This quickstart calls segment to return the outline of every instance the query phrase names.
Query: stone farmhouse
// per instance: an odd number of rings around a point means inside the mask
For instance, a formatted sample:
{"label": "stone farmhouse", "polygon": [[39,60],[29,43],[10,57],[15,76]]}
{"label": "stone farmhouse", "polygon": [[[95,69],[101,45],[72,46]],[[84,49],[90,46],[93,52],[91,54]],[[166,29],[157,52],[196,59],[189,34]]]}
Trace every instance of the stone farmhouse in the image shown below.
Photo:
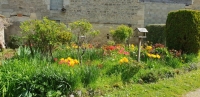
{"label": "stone farmhouse", "polygon": [[200,10],[200,0],[0,0],[0,14],[6,17],[12,19],[13,25],[8,28],[5,32],[5,39],[7,43],[10,37],[8,36],[19,34],[19,28],[20,22],[27,20],[34,19],[40,19],[45,16],[52,20],[65,23],[66,25],[71,22],[82,19],[87,19],[93,24],[94,28],[101,31],[101,36],[93,40],[96,41],[100,40],[106,42],[106,36],[110,30],[116,27],[121,24],[128,25],[134,28],[139,27],[144,27],[149,24],[165,24],[166,18],[167,18],[167,14],[171,11],[182,9],[189,9]]}

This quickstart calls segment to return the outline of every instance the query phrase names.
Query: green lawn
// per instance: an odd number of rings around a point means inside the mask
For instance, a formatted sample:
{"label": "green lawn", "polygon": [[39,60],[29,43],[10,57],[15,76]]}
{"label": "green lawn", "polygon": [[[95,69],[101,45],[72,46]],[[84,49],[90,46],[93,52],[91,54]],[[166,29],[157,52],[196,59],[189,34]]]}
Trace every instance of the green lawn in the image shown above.
{"label": "green lawn", "polygon": [[185,74],[179,75],[174,78],[167,79],[158,81],[157,83],[145,84],[130,84],[126,86],[123,86],[117,89],[109,88],[105,88],[106,90],[106,97],[126,97],[124,96],[133,97],[180,97],[185,94],[198,88],[200,88],[200,82],[199,84],[200,78],[200,70],[196,70]]}

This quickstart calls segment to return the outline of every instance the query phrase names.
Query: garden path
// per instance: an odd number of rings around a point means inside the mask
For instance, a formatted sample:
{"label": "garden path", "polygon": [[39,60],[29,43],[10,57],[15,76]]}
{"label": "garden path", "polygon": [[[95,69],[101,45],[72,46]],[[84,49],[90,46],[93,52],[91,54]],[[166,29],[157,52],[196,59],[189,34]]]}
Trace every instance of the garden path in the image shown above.
{"label": "garden path", "polygon": [[183,96],[184,97],[200,97],[200,88],[194,91],[192,91]]}
{"label": "garden path", "polygon": [[[198,89],[197,89],[193,91],[188,92],[187,94],[183,95],[183,97],[200,97],[200,88]],[[200,68],[200,61],[198,64],[197,62],[197,67]]]}

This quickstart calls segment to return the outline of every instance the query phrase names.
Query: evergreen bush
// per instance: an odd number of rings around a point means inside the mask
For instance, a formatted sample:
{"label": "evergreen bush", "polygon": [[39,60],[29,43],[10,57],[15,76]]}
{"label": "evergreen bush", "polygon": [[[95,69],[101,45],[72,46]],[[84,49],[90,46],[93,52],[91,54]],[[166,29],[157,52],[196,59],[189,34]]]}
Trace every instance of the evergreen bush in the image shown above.
{"label": "evergreen bush", "polygon": [[153,44],[160,43],[165,44],[165,36],[164,32],[165,28],[165,24],[149,24],[151,25],[147,25],[146,28],[147,29],[149,33],[147,33],[147,36],[146,41],[149,41],[153,43]]}
{"label": "evergreen bush", "polygon": [[181,50],[185,53],[198,53],[198,52],[200,48],[200,13],[199,11],[191,10],[177,10],[179,11],[171,12],[169,13],[167,18],[166,25],[166,43],[169,49],[172,49]]}

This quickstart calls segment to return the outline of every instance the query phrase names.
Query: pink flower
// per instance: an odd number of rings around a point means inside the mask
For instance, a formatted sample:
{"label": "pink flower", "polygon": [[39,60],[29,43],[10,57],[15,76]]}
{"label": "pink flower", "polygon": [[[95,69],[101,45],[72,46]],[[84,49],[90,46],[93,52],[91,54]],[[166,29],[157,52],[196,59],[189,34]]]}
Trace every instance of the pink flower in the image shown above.
{"label": "pink flower", "polygon": [[124,51],[124,55],[130,55],[130,53],[126,51]]}

